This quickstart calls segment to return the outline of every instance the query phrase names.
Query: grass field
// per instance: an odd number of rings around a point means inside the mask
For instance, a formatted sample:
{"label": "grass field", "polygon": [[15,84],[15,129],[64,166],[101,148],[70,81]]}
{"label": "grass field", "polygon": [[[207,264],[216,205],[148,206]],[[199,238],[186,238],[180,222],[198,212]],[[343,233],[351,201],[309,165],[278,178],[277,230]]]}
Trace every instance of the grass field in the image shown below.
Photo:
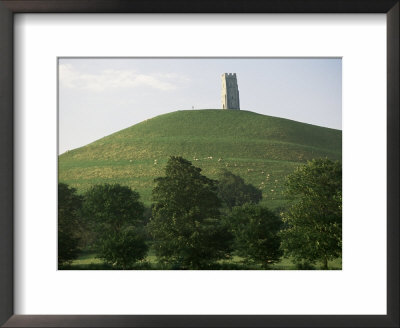
{"label": "grass field", "polygon": [[[109,270],[114,268],[110,265],[107,265],[97,258],[95,253],[84,253],[70,264],[60,269],[73,270]],[[260,265],[250,265],[243,263],[243,259],[237,256],[233,256],[231,260],[227,261],[225,260],[218,263],[221,266],[213,267],[213,269],[250,270],[260,270],[262,269]],[[150,249],[149,253],[145,259],[137,264],[133,269],[160,270],[167,269],[158,264],[155,254]],[[291,259],[286,258],[282,258],[280,262],[271,266],[271,270],[297,270],[296,266]],[[342,266],[342,262],[341,259],[337,259],[329,262],[328,266],[330,270],[341,270]],[[318,263],[311,269],[320,269],[322,263]]]}
{"label": "grass field", "polygon": [[155,117],[103,138],[84,147],[69,151],[59,156],[59,181],[75,187],[80,194],[95,184],[110,183],[117,183],[128,186],[140,193],[141,199],[148,207],[151,203],[151,192],[154,186],[154,178],[164,175],[164,167],[170,155],[181,156],[191,161],[196,166],[202,168],[205,175],[211,178],[216,178],[219,169],[226,168],[260,189],[263,193],[263,204],[273,209],[284,207],[287,201],[282,194],[285,177],[306,161],[314,158],[327,157],[333,160],[341,159],[341,131],[259,114],[247,111],[192,110],[174,112]]}

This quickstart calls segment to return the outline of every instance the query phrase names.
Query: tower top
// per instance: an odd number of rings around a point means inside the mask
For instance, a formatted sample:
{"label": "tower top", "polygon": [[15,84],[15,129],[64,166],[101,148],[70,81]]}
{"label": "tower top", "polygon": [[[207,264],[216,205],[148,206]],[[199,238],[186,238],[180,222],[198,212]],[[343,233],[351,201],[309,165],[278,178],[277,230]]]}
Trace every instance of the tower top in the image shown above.
{"label": "tower top", "polygon": [[224,73],[223,72],[222,77],[226,76],[225,77],[229,78],[233,77],[236,78],[236,73]]}

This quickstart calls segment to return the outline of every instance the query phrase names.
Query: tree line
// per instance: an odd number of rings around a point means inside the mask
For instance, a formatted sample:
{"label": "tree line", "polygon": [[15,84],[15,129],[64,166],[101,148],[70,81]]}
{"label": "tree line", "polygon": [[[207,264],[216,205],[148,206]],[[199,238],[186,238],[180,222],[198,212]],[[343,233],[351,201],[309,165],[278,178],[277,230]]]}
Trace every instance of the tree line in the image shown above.
{"label": "tree line", "polygon": [[280,261],[283,256],[290,256],[300,267],[322,261],[324,270],[328,268],[328,261],[340,257],[342,248],[342,182],[341,163],[323,159],[315,159],[300,167],[287,178],[286,193],[292,200],[292,205],[280,214],[258,204],[262,198],[261,191],[226,169],[219,173],[217,180],[211,179],[202,174],[200,169],[184,158],[172,156],[168,161],[165,170],[165,176],[156,178],[152,195],[153,203],[148,210],[140,200],[140,195],[128,187],[117,184],[95,185],[82,195],[64,183],[58,183],[58,262],[60,267],[79,257],[80,250],[89,248],[96,253],[98,258],[117,269],[129,269],[146,257],[151,246],[162,267],[173,269],[208,269],[218,267],[219,261],[232,259],[234,254],[243,258],[246,264],[259,264],[263,269]]}

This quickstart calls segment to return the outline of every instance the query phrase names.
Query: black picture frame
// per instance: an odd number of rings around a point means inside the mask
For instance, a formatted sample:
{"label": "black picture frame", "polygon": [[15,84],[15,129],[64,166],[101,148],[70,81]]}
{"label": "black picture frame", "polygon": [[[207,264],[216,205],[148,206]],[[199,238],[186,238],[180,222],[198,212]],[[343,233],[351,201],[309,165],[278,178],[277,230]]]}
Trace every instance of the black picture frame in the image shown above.
{"label": "black picture frame", "polygon": [[[6,327],[241,327],[399,327],[399,170],[399,18],[399,0],[213,0],[66,0],[0,0],[0,176],[0,323]],[[13,304],[13,191],[13,156],[14,150],[13,135],[13,18],[15,13],[385,13],[387,17],[387,315],[254,315],[248,316],[208,315],[131,315],[93,315],[14,315]]]}

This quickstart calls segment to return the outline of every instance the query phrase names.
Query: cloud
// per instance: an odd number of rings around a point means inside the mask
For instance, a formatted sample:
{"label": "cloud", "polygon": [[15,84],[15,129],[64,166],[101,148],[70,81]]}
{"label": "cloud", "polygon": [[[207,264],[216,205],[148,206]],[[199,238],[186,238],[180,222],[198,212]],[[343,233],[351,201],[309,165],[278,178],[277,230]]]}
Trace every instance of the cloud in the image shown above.
{"label": "cloud", "polygon": [[189,81],[188,79],[181,75],[173,73],[159,74],[140,74],[132,70],[119,70],[111,69],[103,70],[97,73],[86,73],[78,71],[71,64],[59,64],[59,78],[60,84],[64,87],[74,89],[79,89],[88,91],[99,92],[112,89],[131,88],[147,87],[163,91],[168,91],[177,89],[180,83]]}

